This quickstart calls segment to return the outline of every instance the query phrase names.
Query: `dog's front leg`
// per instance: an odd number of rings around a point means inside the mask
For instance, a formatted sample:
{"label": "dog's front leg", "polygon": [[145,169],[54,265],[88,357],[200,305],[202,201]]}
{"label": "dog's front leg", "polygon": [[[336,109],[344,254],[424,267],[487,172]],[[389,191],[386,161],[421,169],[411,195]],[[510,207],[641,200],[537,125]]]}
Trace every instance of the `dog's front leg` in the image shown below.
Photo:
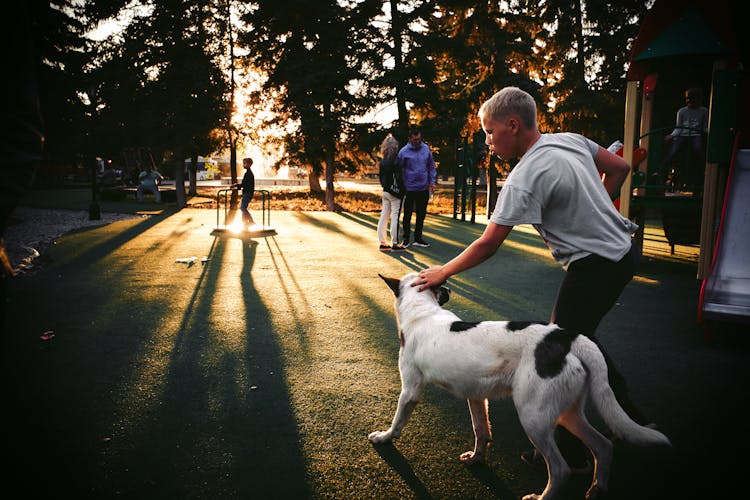
{"label": "dog's front leg", "polygon": [[407,422],[421,397],[423,386],[422,377],[420,373],[406,364],[400,359],[400,367],[402,382],[402,387],[398,402],[397,409],[391,425],[389,429],[385,431],[376,431],[369,434],[368,439],[375,444],[384,443],[400,437],[403,428]]}
{"label": "dog's front leg", "polygon": [[461,461],[467,465],[482,461],[486,453],[492,438],[490,425],[488,415],[488,402],[485,398],[484,400],[468,400],[468,404],[470,411],[475,437],[475,446],[473,451],[467,451],[460,456]]}

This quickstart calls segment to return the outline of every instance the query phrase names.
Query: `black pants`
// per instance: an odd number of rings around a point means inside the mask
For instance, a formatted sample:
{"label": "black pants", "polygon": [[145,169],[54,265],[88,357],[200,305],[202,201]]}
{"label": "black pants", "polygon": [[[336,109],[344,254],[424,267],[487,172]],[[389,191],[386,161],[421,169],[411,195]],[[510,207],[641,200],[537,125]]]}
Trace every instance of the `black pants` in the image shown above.
{"label": "black pants", "polygon": [[429,191],[407,191],[403,203],[403,242],[408,243],[411,232],[411,222],[412,212],[416,212],[416,216],[414,232],[415,240],[422,239],[423,226],[426,215],[429,198]]}
{"label": "black pants", "polygon": [[[596,329],[604,316],[613,307],[624,288],[631,280],[635,272],[636,250],[632,245],[629,253],[618,262],[614,262],[596,255],[592,255],[572,263],[569,267],[560,287],[552,313],[551,321],[566,329],[572,330],[588,337],[596,343],[604,355],[608,370],[609,383],[618,401],[626,412],[637,422],[641,424],[646,423],[645,419],[630,399],[625,380],[615,367],[610,357],[595,336]],[[579,441],[566,430],[559,427],[558,443],[563,454],[575,459],[575,454],[584,451]]]}

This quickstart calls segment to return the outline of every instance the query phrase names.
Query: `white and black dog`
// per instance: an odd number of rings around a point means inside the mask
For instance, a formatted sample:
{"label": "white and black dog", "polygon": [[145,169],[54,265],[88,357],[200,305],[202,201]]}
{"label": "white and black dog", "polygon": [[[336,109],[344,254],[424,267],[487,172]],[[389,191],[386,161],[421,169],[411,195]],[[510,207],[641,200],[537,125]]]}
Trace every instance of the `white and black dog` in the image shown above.
{"label": "white and black dog", "polygon": [[464,322],[453,313],[440,307],[448,300],[450,290],[441,286],[420,292],[412,284],[418,274],[410,273],[400,279],[382,277],[394,293],[400,343],[399,366],[402,386],[395,415],[389,429],[368,434],[372,443],[383,443],[399,437],[416,404],[420,401],[424,385],[430,383],[441,386],[459,398],[467,398],[475,435],[475,449],[464,453],[459,457],[467,465],[483,459],[492,438],[488,416],[488,399],[496,399],[512,395],[520,421],[529,439],[545,459],[548,469],[548,483],[541,495],[527,495],[523,499],[552,499],[557,495],[571,472],[555,443],[554,430],[558,424],[567,428],[589,448],[594,458],[594,478],[585,498],[593,498],[606,491],[613,451],[612,443],[588,423],[584,413],[587,396],[591,396],[599,413],[615,435],[628,442],[639,445],[670,444],[667,437],[654,429],[638,425],[621,409],[608,383],[606,363],[600,350],[590,339],[552,324],[505,321]]}

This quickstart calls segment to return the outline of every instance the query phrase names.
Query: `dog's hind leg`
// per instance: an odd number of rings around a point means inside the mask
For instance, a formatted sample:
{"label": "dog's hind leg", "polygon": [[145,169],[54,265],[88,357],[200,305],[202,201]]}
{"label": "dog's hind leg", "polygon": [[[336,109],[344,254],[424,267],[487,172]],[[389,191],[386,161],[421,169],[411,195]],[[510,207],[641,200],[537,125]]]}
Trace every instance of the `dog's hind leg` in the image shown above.
{"label": "dog's hind leg", "polygon": [[547,465],[548,473],[548,481],[544,490],[540,495],[532,494],[524,496],[522,500],[541,500],[558,498],[563,487],[570,477],[571,472],[569,466],[565,461],[554,439],[554,423],[550,427],[539,432],[532,430],[525,426],[527,430],[527,434],[539,453],[543,456]]}
{"label": "dog's hind leg", "polygon": [[592,453],[594,457],[594,476],[590,487],[586,495],[586,500],[591,500],[608,491],[608,482],[613,453],[613,446],[611,442],[591,425],[586,418],[580,399],[560,416],[559,423],[581,440]]}
{"label": "dog's hind leg", "polygon": [[523,497],[524,500],[549,499],[558,498],[561,490],[570,477],[571,472],[570,468],[564,459],[555,441],[555,429],[558,418],[564,406],[561,399],[552,394],[554,387],[549,384],[542,383],[537,385],[526,386],[535,390],[525,390],[521,388],[513,393],[513,397],[520,421],[529,439],[543,457],[547,465],[548,473],[548,482],[541,495],[528,495]]}
{"label": "dog's hind leg", "polygon": [[464,464],[469,465],[483,460],[492,439],[490,425],[488,415],[488,403],[487,399],[481,400],[470,400],[468,402],[470,412],[475,436],[475,446],[473,451],[467,451],[460,456],[460,459]]}

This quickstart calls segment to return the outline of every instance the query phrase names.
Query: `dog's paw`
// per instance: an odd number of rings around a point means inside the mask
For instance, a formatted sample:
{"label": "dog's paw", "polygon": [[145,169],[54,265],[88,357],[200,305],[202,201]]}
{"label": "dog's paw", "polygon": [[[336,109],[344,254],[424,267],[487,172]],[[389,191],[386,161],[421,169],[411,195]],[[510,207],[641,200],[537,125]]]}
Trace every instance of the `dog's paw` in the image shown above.
{"label": "dog's paw", "polygon": [[369,441],[375,444],[381,444],[389,442],[393,439],[391,431],[376,431],[369,434],[368,437]]}
{"label": "dog's paw", "polygon": [[460,455],[460,459],[464,464],[468,466],[473,464],[482,462],[484,457],[480,454],[473,451],[468,451]]}

